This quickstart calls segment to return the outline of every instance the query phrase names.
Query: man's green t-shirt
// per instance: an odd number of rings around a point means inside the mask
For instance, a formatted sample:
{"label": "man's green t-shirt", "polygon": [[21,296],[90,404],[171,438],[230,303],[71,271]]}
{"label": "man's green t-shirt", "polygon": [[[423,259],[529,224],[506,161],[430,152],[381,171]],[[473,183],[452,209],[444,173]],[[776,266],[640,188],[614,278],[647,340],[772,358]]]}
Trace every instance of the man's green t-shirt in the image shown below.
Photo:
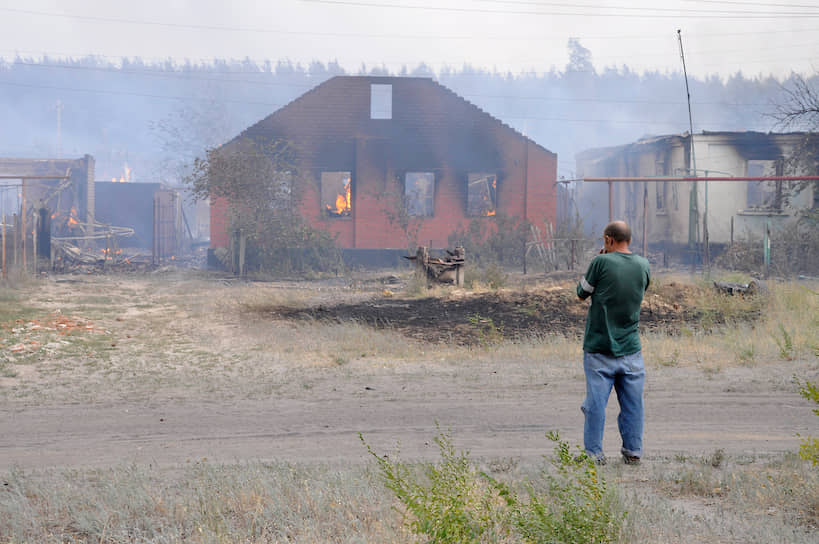
{"label": "man's green t-shirt", "polygon": [[577,293],[580,298],[592,297],[591,304],[587,316],[583,347],[584,352],[602,354],[615,357],[630,355],[641,350],[638,328],[640,309],[644,294],[650,282],[649,263],[645,258],[629,253],[612,252],[596,256],[591,263],[585,275],[577,286]]}

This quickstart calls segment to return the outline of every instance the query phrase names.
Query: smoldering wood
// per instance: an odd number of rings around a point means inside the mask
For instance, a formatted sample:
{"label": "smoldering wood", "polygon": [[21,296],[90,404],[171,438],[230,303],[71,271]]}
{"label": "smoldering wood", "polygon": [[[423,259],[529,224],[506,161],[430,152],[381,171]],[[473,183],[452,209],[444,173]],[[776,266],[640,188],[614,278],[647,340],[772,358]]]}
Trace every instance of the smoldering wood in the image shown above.
{"label": "smoldering wood", "polygon": [[405,256],[406,259],[415,261],[416,265],[416,272],[417,276],[424,279],[427,285],[433,282],[445,284],[452,284],[460,287],[464,287],[465,257],[465,249],[459,245],[451,251],[446,249],[447,256],[443,258],[433,257],[429,256],[429,248],[424,246],[419,246],[414,256]]}

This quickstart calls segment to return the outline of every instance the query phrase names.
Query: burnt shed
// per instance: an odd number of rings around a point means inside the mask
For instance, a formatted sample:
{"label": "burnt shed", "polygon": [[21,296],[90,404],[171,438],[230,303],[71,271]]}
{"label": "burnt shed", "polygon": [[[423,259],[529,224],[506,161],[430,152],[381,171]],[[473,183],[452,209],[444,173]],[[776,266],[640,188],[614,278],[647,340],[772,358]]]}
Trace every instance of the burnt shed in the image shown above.
{"label": "burnt shed", "polygon": [[95,217],[99,223],[121,227],[131,227],[134,231],[134,235],[123,242],[126,246],[138,248],[151,248],[153,243],[154,209],[155,194],[162,189],[160,183],[127,183],[96,181],[95,186]]}
{"label": "burnt shed", "polygon": [[[556,155],[432,79],[416,77],[339,76],[331,78],[249,128],[219,149],[228,149],[245,138],[258,142],[288,141],[296,151],[302,180],[300,214],[314,227],[331,232],[342,249],[407,249],[407,233],[394,219],[398,207],[414,222],[416,242],[446,248],[449,235],[475,221],[491,222],[497,214],[527,220],[544,230],[546,223],[554,223],[556,214]],[[211,248],[229,246],[227,202],[215,200],[211,208]]]}

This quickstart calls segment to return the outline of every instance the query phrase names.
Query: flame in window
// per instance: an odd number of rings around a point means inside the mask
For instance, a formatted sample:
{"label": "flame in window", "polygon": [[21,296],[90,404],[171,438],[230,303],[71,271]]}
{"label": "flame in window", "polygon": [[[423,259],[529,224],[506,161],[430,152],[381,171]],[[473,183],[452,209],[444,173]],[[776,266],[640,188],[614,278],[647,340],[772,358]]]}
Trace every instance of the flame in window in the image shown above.
{"label": "flame in window", "polygon": [[481,215],[488,216],[492,216],[496,215],[495,202],[494,204],[493,195],[496,195],[497,183],[497,178],[493,176],[492,178],[491,185],[492,189],[491,193],[488,192],[483,194],[483,199],[487,207],[485,209]]}
{"label": "flame in window", "polygon": [[493,174],[475,173],[469,173],[468,178],[467,211],[468,215],[473,216],[487,217],[496,215],[497,176]]}
{"label": "flame in window", "polygon": [[329,215],[334,217],[349,216],[351,212],[351,180],[348,179],[343,189],[343,194],[339,193],[336,197],[335,208],[328,204],[326,206]]}

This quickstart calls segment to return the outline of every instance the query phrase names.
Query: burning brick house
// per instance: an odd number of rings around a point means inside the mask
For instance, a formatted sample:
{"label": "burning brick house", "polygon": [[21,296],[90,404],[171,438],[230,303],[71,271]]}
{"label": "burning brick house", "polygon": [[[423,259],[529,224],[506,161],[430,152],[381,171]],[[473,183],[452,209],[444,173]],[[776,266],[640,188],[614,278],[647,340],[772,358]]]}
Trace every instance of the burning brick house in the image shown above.
{"label": "burning brick house", "polygon": [[[251,127],[219,149],[223,152],[247,138],[257,142],[288,141],[296,150],[301,180],[299,213],[312,227],[329,232],[347,253],[408,248],[410,236],[395,218],[399,209],[414,222],[413,242],[439,248],[447,247],[449,234],[467,227],[470,221],[492,221],[495,214],[525,219],[542,229],[556,218],[556,155],[429,78],[341,76],[328,80]],[[216,199],[211,204],[211,249],[229,246],[227,202]]]}

